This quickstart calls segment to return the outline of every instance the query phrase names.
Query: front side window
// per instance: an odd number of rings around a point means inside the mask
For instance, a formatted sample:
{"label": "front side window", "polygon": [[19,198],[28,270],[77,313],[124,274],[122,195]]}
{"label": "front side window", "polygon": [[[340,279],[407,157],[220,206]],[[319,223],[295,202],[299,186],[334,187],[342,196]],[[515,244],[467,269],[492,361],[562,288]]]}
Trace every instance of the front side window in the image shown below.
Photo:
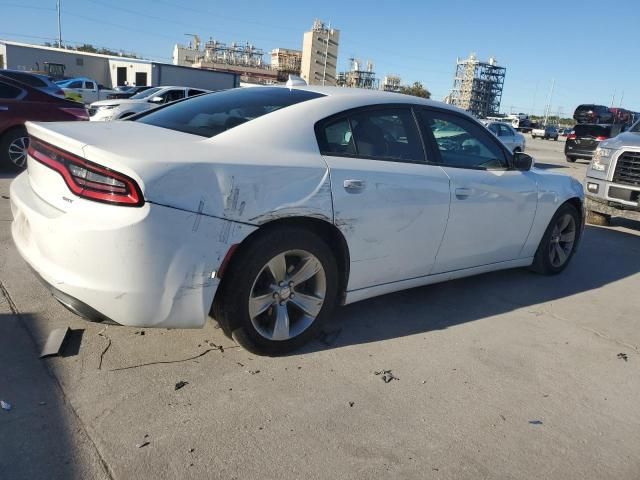
{"label": "front side window", "polygon": [[402,161],[425,161],[424,153],[421,140],[410,108],[378,108],[357,110],[342,117],[332,122],[327,123],[317,129],[317,137],[322,154],[335,155],[346,155],[383,160]]}
{"label": "front side window", "polygon": [[92,82],[84,82],[84,88],[87,89],[93,90],[94,88],[94,83]]}
{"label": "front side window", "polygon": [[499,126],[500,130],[499,132],[499,136],[507,137],[508,136],[513,136],[513,130],[509,127],[506,125],[500,124]]}
{"label": "front side window", "polygon": [[167,103],[175,101],[184,98],[185,94],[184,90],[171,90],[161,95],[163,98],[163,103]]}
{"label": "front side window", "polygon": [[237,126],[280,109],[296,104],[324,96],[325,95],[309,91],[275,87],[256,87],[254,88],[238,88],[194,97],[178,103],[154,110],[139,117],[136,121],[160,127],[207,137],[212,137]]}
{"label": "front side window", "polygon": [[502,169],[507,167],[507,160],[504,152],[492,138],[488,132],[471,121],[460,116],[440,111],[431,111],[421,110],[419,117],[425,138],[432,138],[435,142],[440,155],[440,163],[445,166],[480,169]]}
{"label": "front side window", "polygon": [[135,94],[131,97],[129,98],[134,99],[142,99],[153,96],[163,88],[159,87],[154,87],[156,88],[152,88],[141,91]]}

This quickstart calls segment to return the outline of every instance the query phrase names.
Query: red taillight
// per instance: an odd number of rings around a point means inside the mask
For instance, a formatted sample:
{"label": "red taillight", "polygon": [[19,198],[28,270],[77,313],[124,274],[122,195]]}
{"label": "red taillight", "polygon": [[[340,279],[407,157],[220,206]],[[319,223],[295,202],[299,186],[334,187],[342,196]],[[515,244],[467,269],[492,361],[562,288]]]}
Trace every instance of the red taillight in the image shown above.
{"label": "red taillight", "polygon": [[598,136],[594,139],[598,141],[602,141],[608,139],[608,137],[606,136],[604,136],[600,135],[602,136]]}
{"label": "red taillight", "polygon": [[35,160],[51,168],[60,174],[71,191],[78,196],[87,199],[105,203],[127,206],[140,206],[145,203],[140,189],[135,181],[127,176],[83,159],[53,146],[35,138],[31,137],[28,153]]}
{"label": "red taillight", "polygon": [[63,111],[71,115],[77,119],[80,120],[89,120],[89,115],[86,109],[84,108],[76,108],[72,107],[70,108],[59,108]]}
{"label": "red taillight", "polygon": [[570,139],[575,140],[576,138],[576,134],[574,133],[570,133],[567,137],[567,139]]}

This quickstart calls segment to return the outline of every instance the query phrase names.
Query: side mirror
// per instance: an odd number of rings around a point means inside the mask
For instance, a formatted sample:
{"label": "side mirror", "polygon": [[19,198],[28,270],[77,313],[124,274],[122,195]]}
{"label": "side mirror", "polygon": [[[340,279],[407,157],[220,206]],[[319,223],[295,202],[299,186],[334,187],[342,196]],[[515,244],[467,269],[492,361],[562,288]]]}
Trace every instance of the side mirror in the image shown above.
{"label": "side mirror", "polygon": [[513,156],[513,169],[520,171],[528,171],[532,168],[533,164],[533,158],[529,155],[522,152],[516,152]]}
{"label": "side mirror", "polygon": [[150,103],[154,103],[159,104],[163,103],[164,100],[163,97],[159,96],[153,96],[149,101]]}

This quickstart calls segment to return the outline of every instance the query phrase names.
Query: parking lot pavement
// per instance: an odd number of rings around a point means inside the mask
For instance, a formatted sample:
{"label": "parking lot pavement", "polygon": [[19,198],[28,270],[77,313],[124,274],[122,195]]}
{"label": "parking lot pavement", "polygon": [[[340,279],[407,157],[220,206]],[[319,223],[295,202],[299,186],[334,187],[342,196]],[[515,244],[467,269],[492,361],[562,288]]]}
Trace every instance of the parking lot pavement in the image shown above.
{"label": "parking lot pavement", "polygon": [[[487,478],[628,479],[640,476],[640,409],[636,406],[640,393],[640,297],[633,294],[640,289],[640,223],[616,221],[611,228],[587,227],[581,247],[569,269],[556,277],[540,277],[523,270],[500,272],[388,295],[339,309],[325,336],[295,354],[282,358],[258,358],[239,348],[210,322],[203,330],[146,330],[89,324],[72,315],[48,295],[18,257],[9,235],[8,178],[0,179],[0,280],[19,315],[6,308],[1,312],[0,398],[14,402],[14,410],[0,413],[0,468],[8,464],[7,478],[27,478],[25,467],[53,472],[48,478],[89,478],[101,475],[117,479],[138,478],[403,478],[470,479]],[[527,148],[541,168],[558,170],[583,179],[586,163],[567,164],[562,153],[563,142],[527,139]],[[44,360],[35,358],[51,329],[65,326],[83,331],[78,354]],[[73,457],[62,457],[52,438],[38,433],[44,416],[32,412],[43,394],[48,396],[48,427],[65,437],[58,443],[73,452]],[[30,448],[43,454],[29,455],[23,451],[23,428],[30,429]],[[385,383],[375,371],[390,370],[398,379]],[[71,458],[74,468],[54,470],[49,468]],[[44,366],[53,377],[41,373]]]}

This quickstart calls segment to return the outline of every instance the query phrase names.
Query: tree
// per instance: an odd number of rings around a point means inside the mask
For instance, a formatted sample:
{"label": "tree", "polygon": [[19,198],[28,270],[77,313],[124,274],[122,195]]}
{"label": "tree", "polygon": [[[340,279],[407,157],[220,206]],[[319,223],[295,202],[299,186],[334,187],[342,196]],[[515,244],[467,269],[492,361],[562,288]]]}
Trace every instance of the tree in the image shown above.
{"label": "tree", "polygon": [[428,99],[431,97],[431,93],[423,86],[421,82],[416,81],[410,86],[402,86],[399,92],[403,94],[411,95]]}

